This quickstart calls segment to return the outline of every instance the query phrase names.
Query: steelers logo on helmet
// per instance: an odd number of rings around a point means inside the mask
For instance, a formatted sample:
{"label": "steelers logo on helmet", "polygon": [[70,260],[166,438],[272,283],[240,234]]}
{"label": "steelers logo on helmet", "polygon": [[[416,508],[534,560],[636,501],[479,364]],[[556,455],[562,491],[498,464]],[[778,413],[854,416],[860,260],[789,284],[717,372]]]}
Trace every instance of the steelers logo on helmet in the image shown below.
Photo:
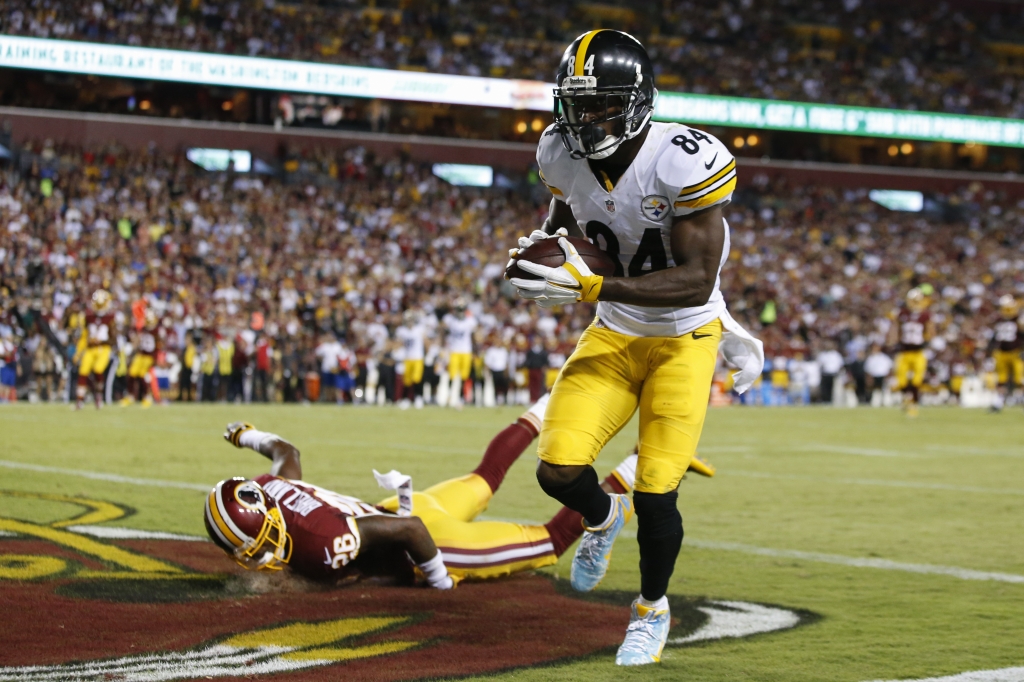
{"label": "steelers logo on helmet", "polygon": [[639,135],[649,123],[657,94],[654,84],[654,73],[650,59],[642,44],[630,35],[619,31],[599,29],[580,35],[565,51],[558,68],[554,93],[554,111],[555,131],[559,134],[566,149],[575,158],[603,159],[611,156],[623,142]]}

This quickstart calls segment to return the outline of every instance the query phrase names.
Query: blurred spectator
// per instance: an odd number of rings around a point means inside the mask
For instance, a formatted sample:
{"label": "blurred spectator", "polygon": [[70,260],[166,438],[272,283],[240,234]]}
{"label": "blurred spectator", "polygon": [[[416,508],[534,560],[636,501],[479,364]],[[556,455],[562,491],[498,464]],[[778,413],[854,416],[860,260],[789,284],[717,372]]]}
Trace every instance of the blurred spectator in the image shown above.
{"label": "blurred spectator", "polygon": [[[919,0],[896,3],[868,0],[839,3],[802,3],[789,0],[725,3],[715,0],[597,5],[559,0],[525,0],[511,5],[469,0],[436,4],[382,0],[367,7],[344,4],[247,4],[217,0],[182,3],[77,0],[50,4],[43,10],[29,0],[10,0],[0,13],[0,32],[9,34],[434,72],[551,81],[564,47],[580,34],[602,24],[630,32],[645,43],[654,62],[660,90],[1015,117],[1024,115],[1024,91],[1017,83],[1019,43],[1024,42],[1024,18],[1014,3],[931,3]],[[311,118],[329,124],[349,115],[341,106],[306,107],[299,97],[282,97],[281,120]],[[386,102],[372,101],[367,116],[374,131],[387,129],[391,113]],[[238,117],[249,108],[246,98],[231,105]]]}
{"label": "blurred spectator", "polygon": [[874,394],[874,392],[884,390],[885,386],[885,381],[891,373],[893,366],[893,361],[891,357],[882,351],[881,346],[877,343],[872,345],[871,349],[871,353],[866,359],[864,363],[864,370],[867,377],[867,390],[869,396]]}

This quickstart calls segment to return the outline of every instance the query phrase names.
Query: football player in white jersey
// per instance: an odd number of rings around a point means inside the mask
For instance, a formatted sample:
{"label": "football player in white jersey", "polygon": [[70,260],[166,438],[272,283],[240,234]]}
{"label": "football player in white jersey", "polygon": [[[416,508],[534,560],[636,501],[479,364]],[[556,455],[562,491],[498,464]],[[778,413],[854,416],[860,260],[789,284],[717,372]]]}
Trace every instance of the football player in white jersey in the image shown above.
{"label": "football player in white jersey", "polygon": [[[615,536],[635,510],[637,516],[642,595],[633,603],[631,622],[615,661],[622,666],[658,662],[671,625],[666,592],[683,537],[682,519],[677,507],[677,487],[695,452],[703,426],[723,325],[730,336],[723,352],[741,338],[739,356],[745,377],[758,374],[764,357],[760,345],[728,316],[717,276],[729,253],[729,228],[722,214],[736,185],[735,160],[725,145],[708,133],[684,125],[650,122],[656,96],[650,59],[637,39],[615,30],[595,30],[578,37],[566,50],[556,74],[555,122],[543,134],[536,153],[542,179],[553,195],[548,221],[511,251],[512,258],[539,239],[558,238],[567,262],[557,269],[519,260],[519,267],[542,279],[512,279],[521,296],[547,306],[597,301],[597,319],[585,332],[555,382],[540,438],[537,477],[544,492],[583,515],[588,528],[574,558],[571,577],[576,590],[593,590],[605,575]],[[638,464],[633,498],[605,493],[591,464],[607,443],[640,409]],[[617,262],[615,277],[595,276],[563,236],[586,236]],[[744,391],[747,378],[736,381]]]}
{"label": "football player in white jersey", "polygon": [[422,391],[423,385],[425,348],[424,344],[426,329],[422,321],[422,314],[417,310],[408,309],[403,314],[403,323],[395,332],[396,338],[402,345],[404,352],[404,394],[401,398],[400,406],[406,408],[413,403],[417,409],[421,409],[423,405]]}
{"label": "football player in white jersey", "polygon": [[446,314],[442,320],[447,330],[448,370],[451,382],[449,405],[461,408],[463,399],[471,400],[472,383],[471,378],[473,342],[472,335],[477,326],[477,319],[468,311],[466,301],[460,297],[453,305],[453,312]]}

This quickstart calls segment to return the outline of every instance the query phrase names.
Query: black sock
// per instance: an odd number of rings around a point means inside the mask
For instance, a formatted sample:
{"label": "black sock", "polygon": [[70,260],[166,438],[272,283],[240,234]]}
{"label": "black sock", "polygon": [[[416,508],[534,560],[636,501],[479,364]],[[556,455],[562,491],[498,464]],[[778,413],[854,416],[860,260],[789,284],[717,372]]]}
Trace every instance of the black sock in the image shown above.
{"label": "black sock", "polygon": [[544,492],[565,506],[581,514],[589,527],[594,527],[603,524],[611,511],[611,498],[605,491],[601,489],[596,471],[589,466],[578,477],[569,483],[558,485],[547,484],[538,476],[538,480]]}
{"label": "black sock", "polygon": [[647,601],[657,601],[666,594],[669,581],[673,571],[683,538],[682,518],[676,505],[678,496],[677,490],[662,494],[634,492],[633,496],[638,525],[637,536],[640,554],[641,594]]}

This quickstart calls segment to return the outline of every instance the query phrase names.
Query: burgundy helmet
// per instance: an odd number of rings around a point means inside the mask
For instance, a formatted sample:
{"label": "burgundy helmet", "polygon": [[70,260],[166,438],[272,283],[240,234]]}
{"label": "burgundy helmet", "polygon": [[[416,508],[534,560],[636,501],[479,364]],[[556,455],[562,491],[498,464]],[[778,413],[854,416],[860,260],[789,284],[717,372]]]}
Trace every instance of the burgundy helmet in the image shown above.
{"label": "burgundy helmet", "polygon": [[206,500],[204,518],[207,531],[212,540],[247,570],[281,570],[290,558],[292,546],[283,517],[276,501],[255,481],[236,477],[219,482],[211,491]]}

